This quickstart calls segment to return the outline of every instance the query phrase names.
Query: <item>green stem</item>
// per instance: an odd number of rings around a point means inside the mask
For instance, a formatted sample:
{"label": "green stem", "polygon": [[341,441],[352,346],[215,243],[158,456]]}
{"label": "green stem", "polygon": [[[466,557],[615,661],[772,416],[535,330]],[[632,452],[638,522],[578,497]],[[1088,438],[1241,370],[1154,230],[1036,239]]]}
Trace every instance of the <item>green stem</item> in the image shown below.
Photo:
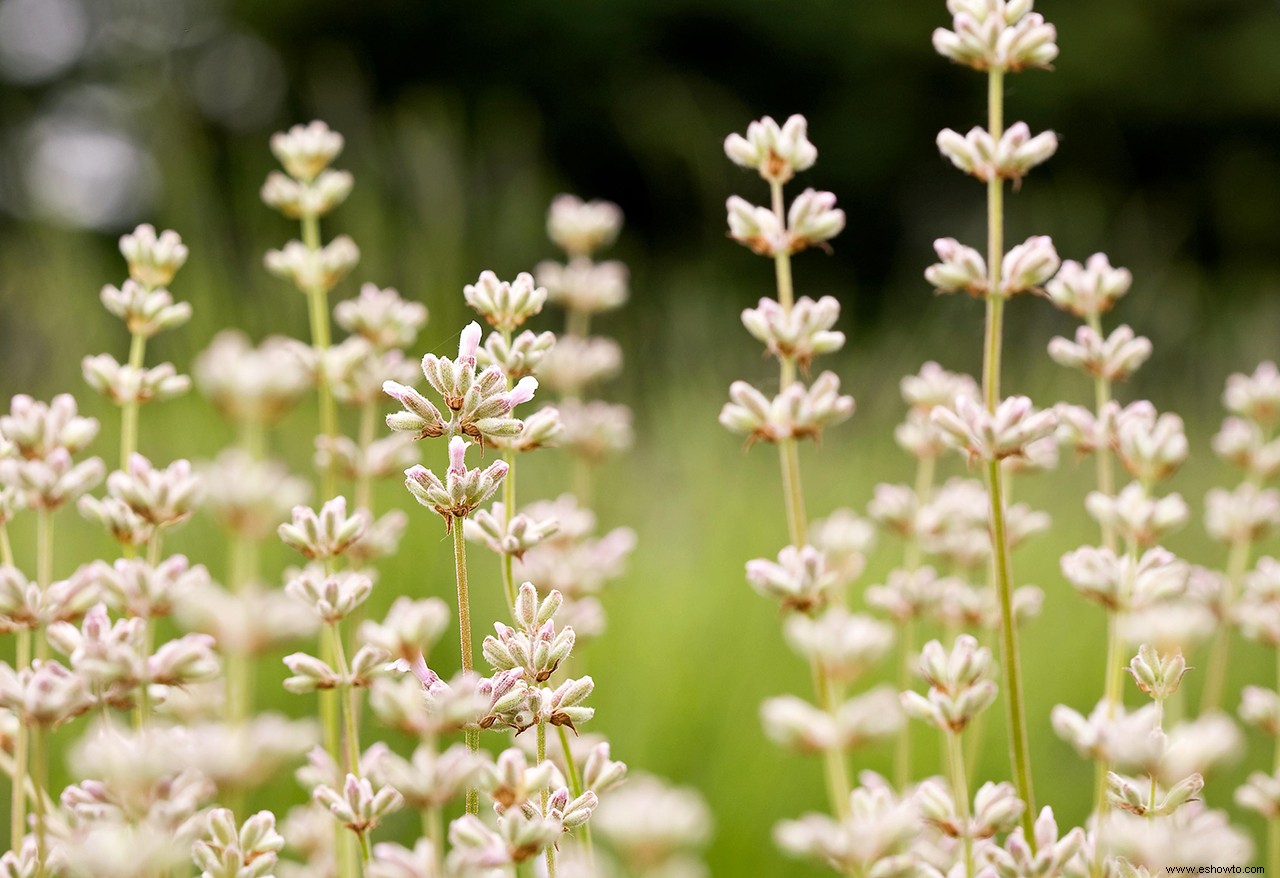
{"label": "green stem", "polygon": [[[52,510],[42,506],[37,513],[37,583],[42,594],[47,591],[53,581],[54,533]],[[37,632],[34,637],[36,658],[43,661],[49,659],[49,645],[43,633]]]}
{"label": "green stem", "polygon": [[[139,405],[136,399],[123,403],[122,412],[120,458],[120,468],[126,471],[129,458],[137,449]],[[129,360],[129,366],[134,369],[141,369],[145,360],[146,337],[138,333],[132,333]]]}
{"label": "green stem", "polygon": [[964,862],[966,878],[973,878],[974,874],[973,846],[969,796],[961,742],[961,734],[957,732],[945,731],[947,761],[953,797],[964,828],[963,833]]}
{"label": "green stem", "polygon": [[[342,718],[344,727],[345,747],[345,763],[350,774],[360,776],[360,758],[359,737],[356,723],[356,719],[359,708],[359,693],[354,685],[345,685],[342,703]],[[333,622],[328,625],[332,651],[335,657],[338,674],[345,680],[349,675],[349,669],[338,623]]]}
{"label": "green stem", "polygon": [[992,460],[987,463],[988,488],[991,499],[992,536],[997,590],[1001,612],[1001,667],[1006,697],[1006,716],[1011,753],[1012,772],[1016,789],[1026,806],[1022,816],[1023,834],[1034,850],[1034,829],[1035,809],[1020,660],[1012,601],[1012,575],[1002,496],[1002,468],[999,461]]}
{"label": "green stem", "polygon": [[[249,656],[237,647],[228,654],[226,689],[229,722],[236,726],[243,723],[251,711],[253,704],[253,676],[251,672]],[[253,576],[252,569],[256,564],[256,549],[251,539],[237,532],[230,540],[229,581],[232,592],[237,595],[241,595]]]}
{"label": "green stem", "polygon": [[[537,724],[536,733],[537,758],[539,765],[546,760],[546,723],[541,721]],[[545,850],[545,859],[548,878],[556,878],[556,853],[554,844],[549,844]],[[544,785],[540,792],[540,797],[542,813],[546,815],[548,800],[548,789]]]}
{"label": "green stem", "polygon": [[7,527],[7,523],[0,523],[0,564],[11,567],[15,565],[14,557],[11,543]]}
{"label": "green stem", "polygon": [[[47,792],[37,790],[32,778],[29,773],[25,773],[22,782],[17,781],[15,760],[7,753],[0,749],[0,772],[10,777],[20,789],[25,789],[25,798],[27,802],[35,802],[38,796],[43,798],[43,804],[46,814],[54,814],[55,807]],[[18,831],[18,843],[25,835],[25,817],[22,826]]]}
{"label": "green stem", "polygon": [[[1219,629],[1212,644],[1200,708],[1200,715],[1220,709],[1224,695],[1230,648],[1230,626],[1222,625]],[[1226,571],[1227,575],[1225,591],[1221,600],[1221,606],[1226,609],[1232,606],[1249,565],[1252,546],[1252,541],[1246,538],[1233,540],[1230,546]]]}
{"label": "green stem", "polygon": [[[843,751],[836,746],[825,750],[823,754],[827,789],[833,812],[841,821],[849,816],[850,802],[850,785]],[[837,706],[836,692],[826,671],[819,661],[815,660],[811,663],[812,677],[819,707],[834,717]]]}
{"label": "green stem", "polygon": [[[139,687],[138,699],[134,712],[134,724],[137,729],[145,728],[150,718],[151,705],[148,680],[144,679]],[[141,657],[144,664],[148,662],[153,651],[154,637],[154,621],[148,617],[143,620],[143,644]]]}
{"label": "green stem", "polygon": [[[312,346],[323,352],[331,346],[330,318],[328,304],[328,291],[321,286],[304,290],[307,297]],[[321,368],[317,376],[321,433],[333,440],[338,434],[336,405],[325,369]],[[307,215],[301,219],[303,243],[312,252],[322,249],[318,217]],[[322,475],[322,499],[330,499],[337,495],[337,472],[333,465],[326,467]]]}
{"label": "green stem", "polygon": [[[1109,448],[1104,446],[1095,450],[1097,488],[1100,493],[1109,497],[1115,494],[1113,457]],[[1100,375],[1094,379],[1096,417],[1101,419],[1105,408],[1111,401],[1112,397],[1111,380]],[[1115,529],[1109,524],[1103,524],[1101,528],[1104,546],[1113,551],[1117,549]],[[1096,314],[1090,314],[1087,319],[1088,324],[1100,337],[1102,333],[1101,317]]]}
{"label": "green stem", "polygon": [[46,836],[46,799],[44,794],[48,787],[48,765],[47,742],[48,728],[42,725],[36,725],[32,731],[31,754],[33,777],[37,791],[35,802],[35,824],[41,873],[43,873],[49,852]]}
{"label": "green stem", "polygon": [[361,465],[357,477],[355,488],[355,503],[357,508],[367,510],[372,520],[374,513],[372,491],[372,478],[368,465],[369,450],[374,441],[377,416],[377,407],[375,401],[366,401],[361,405],[358,432]]}
{"label": "green stem", "polygon": [[[341,740],[341,710],[339,694],[336,690],[330,689],[318,692],[324,748],[336,764],[342,764],[344,759]],[[319,651],[321,660],[332,668],[337,660],[332,637],[328,636],[328,631],[322,630],[319,637]],[[344,834],[339,834],[339,863],[345,863],[350,859]],[[325,559],[324,568],[326,576],[333,575],[333,559]]]}
{"label": "green stem", "polygon": [[[911,688],[913,659],[915,650],[915,617],[910,617],[903,622],[901,630],[901,649],[899,661],[897,687],[899,692],[904,692]],[[911,728],[907,725],[897,737],[895,748],[895,786],[899,792],[904,791],[910,781],[911,749]]]}
{"label": "green stem", "polygon": [[[453,536],[456,586],[459,617],[461,664],[463,672],[469,672],[473,669],[472,652],[472,640],[465,539],[463,533],[463,522],[459,518],[450,521]],[[478,814],[479,808],[478,790],[470,786],[466,789],[466,813],[474,815]],[[472,753],[479,750],[479,732],[474,729],[467,729],[465,733],[466,744]]]}
{"label": "green stem", "polygon": [[[580,796],[584,791],[582,780],[573,756],[568,735],[564,726],[556,726],[566,766],[570,787],[574,798]],[[582,825],[582,837],[587,857],[589,869],[594,869],[594,857],[593,842],[590,821]]]}
{"label": "green stem", "polygon": [[432,854],[435,865],[435,874],[443,874],[444,832],[443,808],[438,805],[432,805],[422,811],[422,835],[430,840],[432,847]]}
{"label": "green stem", "polygon": [[[1020,662],[1012,603],[1013,580],[1009,544],[1005,521],[1005,497],[1002,468],[998,460],[987,461],[987,477],[990,505],[995,583],[1001,610],[1002,670],[1006,695],[1006,714],[1011,752],[1012,772],[1017,790],[1025,805],[1022,822],[1027,843],[1035,850],[1034,827],[1035,811]],[[986,300],[983,376],[984,398],[988,411],[994,413],[1000,401],[1004,299],[1002,294],[1004,242],[1003,180],[995,176],[987,185],[989,291]],[[997,142],[1003,134],[1003,70],[989,70],[988,89],[988,131]]]}
{"label": "green stem", "polygon": [[591,316],[589,312],[574,308],[569,308],[566,314],[566,334],[578,338],[587,338],[590,329]]}
{"label": "green stem", "polygon": [[[797,444],[793,438],[787,437],[778,442],[781,470],[790,540],[797,547],[803,546],[807,540],[803,493]],[[784,313],[789,313],[794,303],[794,294],[790,253],[784,250],[774,255],[776,288],[779,302]],[[782,184],[776,181],[770,181],[772,209],[784,227],[786,223]],[[796,364],[791,358],[780,357],[780,389],[784,389],[796,380]]]}
{"label": "green stem", "polygon": [[266,425],[260,420],[248,420],[240,423],[240,443],[243,450],[254,460],[262,460],[266,455],[267,440],[266,435]]}
{"label": "green stem", "polygon": [[27,723],[20,717],[15,736],[13,760],[11,800],[10,837],[10,848],[15,851],[20,849],[22,840],[26,834],[26,812],[28,777],[27,773],[29,733]]}

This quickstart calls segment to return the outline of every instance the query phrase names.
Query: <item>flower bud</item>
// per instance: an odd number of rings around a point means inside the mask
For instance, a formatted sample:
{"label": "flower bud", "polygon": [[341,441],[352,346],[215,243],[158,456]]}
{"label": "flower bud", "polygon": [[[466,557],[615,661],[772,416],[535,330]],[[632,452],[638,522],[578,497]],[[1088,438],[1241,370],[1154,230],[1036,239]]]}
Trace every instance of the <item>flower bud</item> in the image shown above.
{"label": "flower bud", "polygon": [[616,240],[623,222],[622,213],[618,206],[608,201],[596,200],[585,202],[573,195],[561,194],[554,199],[550,206],[546,222],[548,237],[571,256],[590,256],[599,250],[608,247]]}
{"label": "flower bud", "polygon": [[1059,308],[1086,319],[1099,316],[1109,310],[1117,300],[1127,293],[1132,283],[1132,274],[1125,268],[1113,268],[1105,254],[1096,253],[1083,265],[1073,260],[1064,261],[1056,276],[1045,284],[1045,291],[1049,299]]}
{"label": "flower bud", "polygon": [[757,170],[762,178],[772,183],[786,183],[798,171],[806,170],[816,162],[817,150],[807,138],[807,121],[802,115],[792,115],[781,127],[769,116],[749,124],[746,135],[731,134],[725,139],[724,150],[729,159],[740,166]]}
{"label": "flower bud", "polygon": [[1002,277],[1001,294],[1006,297],[1019,293],[1038,290],[1057,272],[1060,261],[1051,239],[1046,236],[1033,236],[1023,243],[1012,248],[1005,256],[1002,266]]}
{"label": "flower bud", "polygon": [[323,560],[341,555],[360,537],[368,524],[366,515],[362,511],[347,517],[346,498],[336,497],[324,503],[319,513],[308,507],[296,505],[292,512],[292,522],[279,525],[278,532],[281,540],[287,545],[311,559]]}
{"label": "flower bud", "polygon": [[274,275],[292,282],[302,293],[317,290],[326,292],[332,289],[346,276],[359,260],[360,254],[353,240],[349,236],[342,235],[335,238],[326,245],[314,250],[297,240],[290,241],[280,250],[268,250],[264,260],[266,268]]}
{"label": "flower bud", "polygon": [[294,125],[288,131],[274,134],[270,142],[271,151],[291,176],[300,181],[307,182],[312,180],[324,170],[342,150],[344,143],[342,135],[333,131],[322,121],[317,120],[305,125]]}
{"label": "flower bud", "polygon": [[157,235],[154,226],[143,224],[136,227],[133,233],[122,236],[119,243],[120,252],[128,264],[131,278],[148,290],[166,287],[176,273],[187,261],[188,250],[177,233],[169,229]]}
{"label": "flower bud", "polygon": [[1131,661],[1127,670],[1133,677],[1139,688],[1157,702],[1163,702],[1178,689],[1182,678],[1188,670],[1185,660],[1180,652],[1169,655],[1160,655],[1154,648],[1147,644],[1143,644],[1138,653]]}
{"label": "flower bud", "polygon": [[547,290],[543,287],[535,287],[533,276],[527,273],[520,273],[513,282],[501,282],[492,271],[483,271],[475,284],[465,285],[464,298],[468,305],[485,317],[489,324],[504,333],[509,333],[540,312],[547,298]]}

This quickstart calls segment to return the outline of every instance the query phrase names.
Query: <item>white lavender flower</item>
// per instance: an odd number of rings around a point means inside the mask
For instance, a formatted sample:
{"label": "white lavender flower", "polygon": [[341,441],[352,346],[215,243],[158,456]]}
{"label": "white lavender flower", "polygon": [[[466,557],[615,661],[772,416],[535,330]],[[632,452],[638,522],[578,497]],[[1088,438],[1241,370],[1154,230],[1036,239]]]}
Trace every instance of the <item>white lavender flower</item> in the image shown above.
{"label": "white lavender flower", "polygon": [[341,792],[326,785],[317,786],[312,795],[318,803],[328,808],[338,822],[359,835],[365,834],[378,826],[384,818],[403,806],[403,798],[393,787],[383,786],[375,791],[369,779],[347,774]]}
{"label": "white lavender flower", "polygon": [[975,380],[967,374],[948,371],[932,360],[924,363],[916,374],[904,376],[899,385],[903,401],[913,409],[927,413],[939,405],[952,407],[961,395],[976,399],[980,396],[979,389]]}
{"label": "white lavender flower", "polygon": [[1122,537],[1144,547],[1155,545],[1162,537],[1185,524],[1189,516],[1187,505],[1180,495],[1172,494],[1159,498],[1150,497],[1141,484],[1136,482],[1128,485],[1113,497],[1095,491],[1086,496],[1085,505],[1090,515],[1102,526],[1112,528]]}
{"label": "white lavender flower", "polygon": [[1189,669],[1180,651],[1170,654],[1160,654],[1154,647],[1144,643],[1140,648],[1138,654],[1131,660],[1127,670],[1134,679],[1140,689],[1155,701],[1163,702],[1179,688],[1182,678]]}
{"label": "white lavender flower", "polygon": [[545,359],[558,343],[555,334],[549,331],[536,334],[528,329],[508,340],[499,332],[490,333],[476,353],[478,367],[485,369],[496,365],[513,381],[528,376],[538,374]]}
{"label": "white lavender flower", "polygon": [[800,297],[790,309],[784,309],[775,299],[761,298],[757,307],[742,311],[742,322],[751,335],[765,344],[769,353],[781,359],[792,360],[805,368],[815,356],[836,351],[844,346],[845,333],[831,330],[840,314],[840,304],[834,297],[824,296],[816,302],[808,297]]}
{"label": "white lavender flower", "polygon": [[1109,548],[1082,547],[1061,557],[1062,573],[1082,595],[1110,609],[1125,611],[1142,608],[1180,595],[1185,591],[1190,573],[1188,566],[1162,547],[1151,548],[1137,558],[1129,555],[1118,555]]}
{"label": "white lavender flower", "polygon": [[1263,429],[1257,422],[1237,417],[1230,417],[1225,419],[1219,432],[1213,437],[1212,444],[1214,451],[1219,457],[1244,470],[1262,482],[1272,481],[1280,472],[1280,439],[1267,440]]}
{"label": "white lavender flower", "polygon": [[484,543],[489,550],[497,554],[520,558],[530,549],[550,538],[560,531],[560,524],[556,518],[536,519],[524,512],[509,518],[504,504],[495,501],[490,510],[478,510],[464,522],[465,534],[468,540]]}
{"label": "white lavender flower", "polygon": [[186,262],[189,252],[176,231],[167,230],[157,235],[155,228],[148,224],[141,224],[132,233],[122,236],[119,242],[119,248],[128,265],[131,279],[149,290],[168,286],[175,274]]}
{"label": "white lavender flower", "polygon": [[994,681],[990,650],[979,646],[977,640],[969,635],[960,635],[949,654],[938,640],[928,642],[921,653],[917,671],[930,687],[927,697],[911,690],[901,694],[902,707],[908,716],[927,722],[944,731],[961,732],[982,711],[994,701],[997,691]]}
{"label": "white lavender flower", "polygon": [[356,265],[360,257],[359,249],[349,236],[340,235],[322,247],[313,249],[297,239],[287,242],[282,249],[266,251],[263,263],[271,273],[294,284],[300,291],[321,290],[326,292],[333,289]]}
{"label": "white lavender flower", "polygon": [[784,624],[784,633],[788,642],[799,655],[817,663],[829,677],[846,682],[856,680],[881,660],[893,643],[893,631],[891,627],[867,616],[851,614],[844,607],[834,606],[815,618],[801,614],[791,615]]}
{"label": "white lavender flower", "polygon": [[954,447],[966,453],[971,460],[1000,460],[1025,454],[1028,444],[1052,434],[1056,424],[1056,413],[1052,410],[1036,411],[1029,398],[1015,396],[1003,400],[994,413],[990,413],[977,402],[969,397],[958,397],[954,409],[940,406],[934,408],[931,415],[932,422],[941,430],[945,440]]}
{"label": "white lavender flower", "polygon": [[346,200],[354,185],[354,178],[349,172],[329,169],[321,170],[312,180],[299,180],[275,171],[269,173],[260,191],[261,200],[268,206],[273,208],[289,219],[316,218],[326,215]]}
{"label": "white lavender flower", "polygon": [[712,830],[712,814],[701,796],[691,788],[674,787],[653,776],[641,775],[632,778],[623,786],[604,798],[593,815],[592,826],[618,851],[622,861],[640,867],[660,866],[677,858],[684,852],[699,848],[709,840]]}
{"label": "white lavender flower", "polygon": [[729,389],[730,401],[721,409],[720,422],[728,431],[748,435],[748,442],[760,441],[773,442],[788,438],[819,438],[823,429],[848,419],[854,412],[854,398],[839,394],[840,379],[832,372],[823,372],[808,389],[798,382],[789,385],[771,400],[745,381],[735,381]]}
{"label": "white lavender flower", "polygon": [[186,556],[178,554],[168,557],[154,566],[141,559],[118,559],[111,565],[98,561],[78,571],[77,576],[86,578],[98,589],[106,603],[132,617],[153,618],[163,617],[173,613],[176,607],[188,602],[210,583],[209,573],[203,565],[191,565]]}
{"label": "white lavender flower", "polygon": [[191,516],[200,497],[201,483],[188,460],[178,460],[163,469],[157,469],[145,456],[135,453],[129,457],[126,470],[113,472],[107,479],[107,489],[111,496],[127,504],[137,515],[156,527],[171,528],[185,521]]}
{"label": "white lavender flower", "polygon": [[285,592],[296,600],[310,607],[321,621],[328,624],[333,624],[341,621],[362,605],[372,591],[372,581],[366,576],[356,571],[342,571],[329,575],[313,566],[297,572],[285,585]]}
{"label": "white lavender flower", "polygon": [[[556,419],[539,425],[546,436],[542,443],[566,448],[574,454],[591,462],[601,462],[610,455],[629,449],[634,441],[631,410],[627,406],[596,400],[584,402],[572,399],[560,400],[554,410]],[[526,443],[525,437],[520,436],[512,443],[521,451]],[[531,424],[537,415],[549,410],[543,409],[528,420]],[[533,430],[531,426],[529,441],[533,441]]]}
{"label": "white lavender flower", "polygon": [[1006,297],[1025,292],[1039,292],[1045,283],[1054,276],[1060,265],[1060,259],[1050,238],[1046,236],[1033,236],[1005,253],[1002,268],[1002,282],[999,294]]}
{"label": "white lavender flower", "polygon": [[0,436],[13,445],[17,456],[26,460],[45,459],[58,448],[70,454],[75,454],[89,445],[98,433],[99,423],[96,419],[79,416],[75,399],[69,394],[60,394],[47,403],[40,402],[24,394],[18,394],[11,398],[9,415],[0,415]]}
{"label": "white lavender flower", "polygon": [[724,150],[729,159],[740,166],[756,170],[765,181],[779,184],[787,182],[796,172],[806,170],[814,164],[817,158],[817,150],[807,137],[807,120],[802,115],[791,115],[781,127],[772,118],[767,116],[748,125],[746,136],[731,134],[725,139]]}
{"label": "white lavender flower", "polygon": [[446,605],[438,597],[415,600],[406,596],[400,596],[392,604],[383,622],[378,623],[368,619],[361,624],[359,632],[361,642],[375,646],[393,656],[411,663],[424,656],[439,639],[449,624],[450,614]]}
{"label": "white lavender flower", "polygon": [[1231,412],[1247,418],[1263,426],[1273,426],[1280,418],[1280,371],[1274,362],[1267,361],[1260,364],[1251,375],[1236,373],[1228,378],[1222,399],[1224,406]]}
{"label": "white lavender flower", "polygon": [[618,261],[592,262],[586,259],[571,259],[567,264],[545,261],[538,263],[534,272],[537,284],[547,290],[548,300],[569,310],[587,314],[594,314],[620,308],[627,300],[629,295],[627,267]]}
{"label": "white lavender flower", "polygon": [[609,247],[616,240],[623,222],[622,212],[615,204],[602,200],[585,201],[571,194],[560,194],[554,199],[549,207],[546,224],[548,237],[571,256],[590,256],[598,250]]}
{"label": "white lavender flower", "polygon": [[226,330],[216,335],[208,347],[196,357],[193,370],[196,381],[201,391],[226,418],[243,423],[272,423],[288,412],[313,387],[313,377],[304,359],[299,356],[296,346],[279,337],[268,338],[255,348],[244,334],[236,330]]}
{"label": "white lavender flower", "polygon": [[1085,325],[1077,328],[1074,342],[1061,337],[1055,337],[1049,342],[1048,353],[1053,360],[1064,367],[1077,369],[1089,375],[1116,381],[1128,379],[1152,354],[1152,343],[1144,337],[1136,336],[1132,329],[1126,325],[1119,326],[1106,338],[1090,326]]}
{"label": "white lavender flower", "polygon": [[277,532],[284,543],[310,559],[322,560],[339,556],[358,539],[368,523],[366,516],[359,512],[348,517],[345,497],[335,497],[324,503],[319,513],[309,507],[295,506],[292,511],[292,522],[279,525]]}
{"label": "white lavender flower", "polygon": [[0,706],[14,713],[23,724],[52,728],[90,709],[93,703],[91,694],[83,676],[70,670],[56,661],[42,661],[37,659],[29,667],[15,671],[6,664],[0,663]]}
{"label": "white lavender flower", "polygon": [[532,400],[538,381],[531,377],[524,377],[509,391],[506,378],[500,368],[492,366],[476,375],[477,353],[481,332],[479,325],[473,322],[462,331],[457,360],[427,354],[422,361],[422,370],[428,382],[442,398],[451,414],[447,422],[436,407],[415,390],[395,381],[385,381],[383,390],[403,405],[406,410],[387,416],[387,425],[393,430],[414,434],[419,438],[448,436],[455,437],[466,436],[482,441],[515,437],[523,428],[523,423],[511,414],[515,406]]}
{"label": "white lavender flower", "polygon": [[1212,538],[1224,543],[1259,540],[1280,525],[1280,490],[1262,488],[1246,481],[1233,490],[1213,489],[1205,495],[1205,528]]}
{"label": "white lavender flower", "polygon": [[226,808],[218,808],[209,812],[206,818],[208,828],[206,836],[195,843],[192,850],[192,857],[197,867],[202,870],[201,878],[265,878],[277,862],[279,851],[285,846],[285,839],[276,830],[275,815],[268,811],[261,811],[246,820],[243,825],[237,828],[234,814]]}
{"label": "white lavender flower", "polygon": [[808,612],[827,604],[840,587],[846,584],[838,572],[827,567],[825,556],[813,546],[786,546],[779,552],[776,562],[765,559],[755,559],[746,563],[746,576],[750,585],[760,594],[780,601],[785,609]]}
{"label": "white lavender flower", "polygon": [[1026,123],[1016,122],[1004,132],[998,142],[984,128],[974,127],[965,136],[946,128],[936,137],[939,150],[959,169],[984,182],[994,179],[1020,180],[1034,167],[1049,159],[1057,151],[1058,139],[1051,130],[1032,137]]}
{"label": "white lavender flower", "polygon": [[430,470],[419,465],[405,471],[405,485],[419,503],[432,509],[444,519],[447,531],[453,527],[455,518],[466,518],[496,491],[509,470],[505,461],[495,461],[483,470],[466,468],[465,453],[470,444],[457,435],[449,443],[450,464],[443,482]]}
{"label": "white lavender flower", "polygon": [[338,303],[334,309],[335,322],[350,333],[363,337],[378,350],[410,347],[428,319],[428,310],[423,304],[405,299],[393,288],[380,289],[376,284],[364,283],[358,296]]}
{"label": "white lavender flower", "polygon": [[1273,820],[1280,816],[1280,778],[1273,774],[1269,775],[1261,772],[1252,772],[1244,784],[1235,791],[1234,799],[1239,806],[1258,813],[1268,820]]}
{"label": "white lavender flower", "polygon": [[316,120],[306,125],[298,124],[293,126],[286,132],[279,132],[273,135],[270,141],[271,151],[291,176],[300,181],[311,181],[332,162],[343,149],[344,141],[342,135],[332,130],[322,121]]}
{"label": "white lavender flower", "polygon": [[[991,289],[985,260],[976,249],[963,245],[953,238],[942,238],[934,241],[933,245],[940,262],[932,265],[925,272],[925,278],[940,293],[965,292],[972,296],[980,298],[986,296]],[[939,404],[952,405],[955,400],[948,400]]]}
{"label": "white lavender flower", "polygon": [[557,341],[537,365],[537,376],[541,385],[562,396],[570,397],[579,396],[586,388],[616,375],[622,368],[622,351],[617,342],[612,339],[602,337],[580,338],[573,336],[565,336]]}
{"label": "white lavender flower", "polygon": [[372,857],[365,865],[365,875],[369,878],[439,878],[435,848],[429,839],[423,838],[418,840],[413,849],[410,850],[398,844],[385,842],[373,846]]}
{"label": "white lavender flower", "polygon": [[27,507],[35,509],[56,509],[69,502],[73,502],[100,483],[105,473],[105,467],[101,459],[95,457],[74,464],[70,452],[65,448],[59,447],[52,450],[43,458],[21,459],[0,459],[0,482],[18,493]]}
{"label": "white lavender flower", "polygon": [[[501,332],[510,333],[540,312],[547,298],[547,290],[543,287],[536,286],[532,275],[525,272],[518,274],[515,280],[510,282],[500,281],[494,272],[486,270],[482,272],[475,284],[465,285],[463,292],[464,298],[468,305],[484,317],[489,324]],[[552,208],[553,215],[556,209],[554,202]]]}
{"label": "white lavender flower", "polygon": [[148,338],[162,331],[180,326],[190,320],[192,313],[191,305],[185,302],[175,303],[172,296],[167,290],[148,287],[130,278],[118,288],[108,284],[101,289],[100,298],[107,311],[121,319],[131,334]]}
{"label": "white lavender flower", "polygon": [[1038,13],[1030,12],[1032,2],[999,3],[957,1],[947,4],[953,15],[952,29],[936,28],[932,38],[935,51],[952,61],[979,70],[996,70],[1010,72],[1036,68],[1047,68],[1057,56],[1056,29]]}
{"label": "white lavender flower", "polygon": [[1045,290],[1048,297],[1057,307],[1086,319],[1095,318],[1111,309],[1117,300],[1127,293],[1132,283],[1132,274],[1125,268],[1113,268],[1105,254],[1095,253],[1083,265],[1073,260],[1065,260],[1054,279],[1045,284]]}
{"label": "white lavender flower", "polygon": [[903,878],[915,874],[915,859],[907,853],[910,841],[917,831],[919,818],[912,804],[897,799],[889,789],[860,787],[851,793],[849,816],[841,821],[823,815],[811,814],[794,821],[784,821],[775,827],[775,841],[785,852],[822,861],[843,874],[867,874],[873,866],[876,875],[885,878]]}
{"label": "white lavender flower", "polygon": [[1116,450],[1118,457],[1130,474],[1146,485],[1152,485],[1173,475],[1187,459],[1189,448],[1181,417],[1171,413],[1158,414],[1150,403],[1141,402],[1127,406],[1115,419]]}

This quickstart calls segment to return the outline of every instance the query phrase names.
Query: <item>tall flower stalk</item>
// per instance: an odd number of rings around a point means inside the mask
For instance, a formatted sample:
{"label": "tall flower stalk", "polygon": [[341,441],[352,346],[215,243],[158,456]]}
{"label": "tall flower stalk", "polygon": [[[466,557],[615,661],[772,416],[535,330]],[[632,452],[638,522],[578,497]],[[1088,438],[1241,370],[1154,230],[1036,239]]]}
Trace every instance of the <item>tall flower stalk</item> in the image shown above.
{"label": "tall flower stalk", "polygon": [[[973,251],[949,239],[936,245],[942,263],[931,270],[931,279],[940,291],[964,290],[985,300],[982,393],[987,416],[995,419],[1003,403],[1001,384],[1004,309],[1007,297],[1037,288],[1055,274],[1059,261],[1048,238],[1033,238],[1005,254],[1004,181],[1021,179],[1030,168],[1048,158],[1056,150],[1057,140],[1051,132],[1032,138],[1025,124],[1005,129],[1004,108],[1005,74],[1048,65],[1057,56],[1055,29],[1031,10],[1032,2],[1007,3],[1002,0],[951,0],[947,6],[953,14],[953,30],[937,29],[932,40],[938,52],[953,61],[987,73],[988,116],[986,129],[973,129],[966,137],[948,129],[938,136],[939,148],[958,168],[987,184],[987,252],[985,262]],[[1013,603],[1014,584],[1007,519],[1007,505],[1001,455],[982,455],[989,499],[993,574],[1000,611],[1000,647],[1013,778],[1020,796],[1026,804],[1022,829],[1029,840],[1033,838],[1034,800],[1021,665]]]}
{"label": "tall flower stalk", "polygon": [[[343,137],[322,122],[316,121],[272,136],[271,149],[287,173],[271,172],[261,190],[263,200],[287,217],[299,220],[302,240],[289,241],[283,249],[269,251],[264,262],[270,272],[290,281],[306,296],[312,346],[322,358],[332,343],[328,294],[359,260],[359,252],[353,241],[344,234],[323,245],[319,220],[344,201],[354,185],[351,174],[328,167],[344,147]],[[338,417],[330,376],[321,363],[317,376],[321,434],[334,441],[339,434]],[[322,468],[321,493],[327,499],[337,494],[337,474],[334,464]]]}
{"label": "tall flower stalk", "polygon": [[[758,592],[778,600],[789,617],[787,631],[792,647],[809,660],[816,706],[790,696],[769,699],[761,711],[767,735],[780,745],[822,754],[829,807],[840,822],[852,814],[846,750],[896,732],[900,717],[894,708],[883,709],[888,693],[880,689],[846,702],[844,687],[888,648],[888,637],[867,618],[850,615],[843,607],[842,589],[862,569],[858,552],[842,557],[811,544],[798,455],[799,440],[818,437],[825,427],[841,422],[853,414],[853,398],[840,395],[836,374],[824,371],[808,388],[798,378],[816,356],[840,349],[845,335],[832,329],[839,315],[839,303],[832,297],[795,299],[790,256],[812,246],[822,246],[842,230],[846,221],[832,194],[807,189],[786,206],[783,185],[815,163],[818,151],[808,139],[806,119],[793,115],[782,127],[769,117],[750,124],[745,136],[734,134],[725,139],[725,154],[738,165],[755,170],[769,186],[770,207],[760,207],[734,195],[727,202],[730,236],[757,254],[773,259],[777,296],[743,312],[742,323],[779,362],[779,393],[771,399],[743,380],[734,383],[719,419],[724,427],[748,437],[748,444],[759,441],[777,444],[789,544],[773,560],[759,559],[747,563],[747,579]],[[850,661],[847,649],[863,629],[881,632]],[[807,853],[806,846],[792,843],[781,828],[779,840],[788,851]]]}

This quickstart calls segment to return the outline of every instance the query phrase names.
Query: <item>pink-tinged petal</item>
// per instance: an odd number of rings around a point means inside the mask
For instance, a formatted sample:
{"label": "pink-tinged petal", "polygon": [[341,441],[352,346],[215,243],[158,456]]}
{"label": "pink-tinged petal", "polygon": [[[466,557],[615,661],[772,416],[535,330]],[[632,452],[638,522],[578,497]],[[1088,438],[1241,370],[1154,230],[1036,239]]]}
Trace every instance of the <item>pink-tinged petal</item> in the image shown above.
{"label": "pink-tinged petal", "polygon": [[512,407],[524,403],[531,401],[538,386],[538,380],[531,376],[526,376],[519,381],[508,395],[508,399]]}
{"label": "pink-tinged petal", "polygon": [[473,366],[476,361],[476,356],[482,333],[479,323],[472,320],[461,333],[458,358],[460,363],[468,362]]}
{"label": "pink-tinged petal", "polygon": [[450,461],[449,472],[461,475],[466,474],[465,456],[466,450],[470,444],[459,436],[455,436],[450,440],[449,447],[449,457]]}

